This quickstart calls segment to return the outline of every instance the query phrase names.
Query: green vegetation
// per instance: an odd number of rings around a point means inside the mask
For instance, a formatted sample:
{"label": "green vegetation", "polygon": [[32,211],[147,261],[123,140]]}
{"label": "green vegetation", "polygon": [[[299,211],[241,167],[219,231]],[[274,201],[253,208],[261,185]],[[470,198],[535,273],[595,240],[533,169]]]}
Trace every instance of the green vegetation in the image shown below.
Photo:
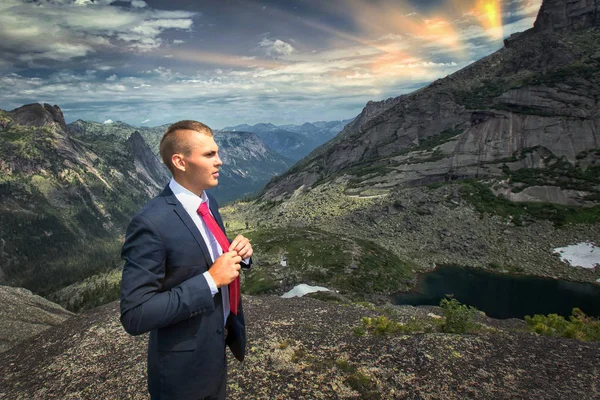
{"label": "green vegetation", "polygon": [[501,78],[486,78],[465,89],[458,89],[454,91],[454,97],[456,102],[463,105],[468,109],[475,110],[483,110],[488,109],[493,102],[492,100],[511,88],[511,84],[508,80]]}
{"label": "green vegetation", "polygon": [[270,211],[271,210],[284,202],[282,201],[284,200],[272,201],[267,200],[260,203],[260,205],[259,209],[264,212]]}
{"label": "green vegetation", "polygon": [[[84,280],[88,277],[118,268],[121,264],[120,255],[120,242],[116,240],[101,240],[97,239],[92,243],[73,246],[69,249],[62,249],[66,252],[36,264],[34,270],[29,269],[20,274],[13,273],[13,281],[18,286],[26,287],[40,295],[47,296],[59,289]],[[74,306],[75,309],[85,307],[87,303],[102,304],[92,300],[95,295],[89,294],[89,297],[83,300],[80,305]]]}
{"label": "green vegetation", "polygon": [[3,161],[8,161],[15,158],[20,159],[27,160],[30,166],[38,165],[41,166],[47,165],[44,159],[45,153],[51,148],[53,132],[50,128],[26,127],[15,125],[9,125],[6,129],[0,130],[0,154],[8,156]]}
{"label": "green vegetation", "polygon": [[344,358],[338,358],[335,362],[336,367],[347,375],[345,382],[351,388],[359,392],[361,399],[380,399],[381,395],[376,391],[377,387],[375,383],[368,375],[361,371],[353,364]]}
{"label": "green vegetation", "polygon": [[[596,165],[591,165],[585,170],[576,167],[563,158],[558,158],[551,156],[545,160],[547,168],[523,168],[513,171],[508,168],[503,169],[505,173],[512,181],[525,183],[524,187],[540,185],[544,185],[557,186],[563,189],[568,189],[584,191],[595,191],[594,188],[600,185],[600,166]],[[577,158],[581,159],[590,156],[600,157],[600,149],[594,149],[589,151],[578,154]]]}
{"label": "green vegetation", "polygon": [[570,223],[596,223],[600,221],[600,206],[590,207],[581,207],[567,206],[545,203],[518,203],[510,201],[502,197],[496,197],[489,187],[480,181],[474,180],[465,180],[460,182],[461,186],[461,196],[472,204],[478,212],[498,215],[507,218],[511,218],[516,225],[521,225],[526,216],[536,219],[544,219],[552,221],[556,226],[560,226]]}
{"label": "green vegetation", "polygon": [[390,319],[385,316],[381,316],[373,318],[367,317],[363,317],[361,321],[364,329],[369,332],[378,335],[386,335],[391,334],[404,333],[404,325],[400,323]]}
{"label": "green vegetation", "polygon": [[[128,197],[111,192],[104,196],[92,178],[86,177],[89,187],[77,181],[72,184],[60,181],[52,175],[24,177],[14,174],[11,181],[0,183],[0,196],[3,200],[5,207],[0,208],[0,235],[3,239],[3,250],[7,255],[2,269],[12,285],[25,287],[41,295],[47,295],[63,287],[116,266],[119,262],[120,242],[117,232],[123,230],[129,218],[147,199],[138,191],[139,200],[133,190]],[[113,228],[106,225],[107,220],[100,212],[100,206],[112,216]],[[90,196],[90,192],[99,194],[95,199]]]}
{"label": "green vegetation", "polygon": [[534,74],[520,84],[524,86],[539,86],[543,85],[552,87],[568,85],[575,87],[581,86],[582,80],[592,80],[597,79],[595,75],[600,67],[600,63],[596,60],[592,58],[580,58],[565,66],[561,66],[550,70],[542,74]]}
{"label": "green vegetation", "polygon": [[74,284],[58,291],[48,296],[49,300],[57,303],[69,310],[73,312],[78,312],[99,306],[119,299],[120,293],[120,286],[122,271],[121,267],[104,272],[85,279],[82,282]]}
{"label": "green vegetation", "polygon": [[252,267],[253,268],[243,273],[243,277],[241,289],[244,294],[253,295],[272,293],[276,291],[279,287],[279,286],[271,274],[270,275],[266,269]]}
{"label": "green vegetation", "polygon": [[[475,307],[464,305],[459,302],[451,296],[447,296],[447,298],[441,300],[440,305],[442,309],[444,317],[443,319],[432,318],[416,317],[412,316],[408,321],[400,322],[394,320],[384,315],[373,317],[363,317],[361,321],[361,326],[355,327],[354,334],[358,336],[363,336],[367,333],[375,335],[387,335],[414,334],[435,332],[454,333],[472,333],[480,331],[479,325],[475,323],[475,318],[479,312]],[[383,310],[393,316],[394,310]]]}
{"label": "green vegetation", "polygon": [[440,305],[443,311],[444,319],[441,326],[442,332],[449,333],[470,333],[475,331],[477,327],[474,320],[479,311],[474,307],[461,304],[458,300],[448,295],[447,298],[441,300]]}
{"label": "green vegetation", "polygon": [[447,142],[464,131],[464,129],[458,128],[448,129],[441,132],[437,135],[432,136],[422,139],[417,147],[409,149],[407,152],[414,151],[432,150],[435,147]]}
{"label": "green vegetation", "polygon": [[349,363],[347,359],[343,358],[338,358],[336,361],[336,366],[341,370],[345,372],[350,372],[353,370],[353,366]]}
{"label": "green vegetation", "polygon": [[380,394],[377,390],[376,384],[372,381],[370,377],[357,369],[357,370],[350,374],[347,379],[346,382],[350,387],[360,393],[362,399],[370,399],[374,400],[382,398]]}
{"label": "green vegetation", "polygon": [[[337,289],[343,292],[360,294],[383,293],[393,293],[409,285],[412,275],[410,263],[401,260],[391,252],[370,241],[355,238],[351,238],[314,229],[285,228],[261,229],[246,234],[252,242],[256,256],[254,267],[245,273],[242,291],[255,294],[274,290],[276,285],[281,288],[288,287],[301,283],[315,284]],[[287,266],[283,267],[279,265],[283,253],[287,258]]]}
{"label": "green vegetation", "polygon": [[527,327],[530,331],[541,335],[567,337],[583,341],[600,341],[600,319],[589,317],[578,308],[574,308],[571,315],[568,320],[563,317],[556,314],[550,314],[546,316],[537,314],[532,317],[526,316]]}
{"label": "green vegetation", "polygon": [[[496,197],[486,185],[477,180],[467,180],[462,182],[461,192],[475,207],[481,213],[485,212],[511,218],[516,225],[521,225],[524,217],[551,220],[557,227],[570,223],[595,223],[600,221],[600,207],[577,207],[535,202],[527,203],[515,203],[501,197]],[[555,186],[563,189],[593,192],[585,197],[585,201],[597,201],[600,197],[600,193],[597,188],[600,187],[600,166],[593,164],[584,169],[575,166],[563,158],[558,158],[553,155],[544,157],[545,168],[523,168],[512,171],[508,166],[504,167],[504,177],[522,185],[511,190],[515,193],[532,186]],[[503,161],[508,163],[524,159],[528,154],[540,150],[538,146],[519,150],[511,157]],[[591,149],[580,153],[575,158],[582,160],[589,158],[594,160],[600,157],[600,149]]]}

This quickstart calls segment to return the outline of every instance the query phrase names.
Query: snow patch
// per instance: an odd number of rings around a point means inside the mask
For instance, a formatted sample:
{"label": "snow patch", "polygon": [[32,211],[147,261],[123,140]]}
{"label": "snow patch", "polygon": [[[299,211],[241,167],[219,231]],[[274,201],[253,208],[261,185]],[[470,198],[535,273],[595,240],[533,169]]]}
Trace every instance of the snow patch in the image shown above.
{"label": "snow patch", "polygon": [[565,262],[572,266],[577,266],[585,268],[592,269],[596,267],[596,265],[600,264],[600,247],[597,247],[594,242],[588,241],[554,249],[552,253],[558,254],[563,262]]}
{"label": "snow patch", "polygon": [[283,298],[301,297],[307,294],[322,291],[330,291],[327,288],[318,286],[312,286],[305,284],[299,284],[289,291],[281,296]]}

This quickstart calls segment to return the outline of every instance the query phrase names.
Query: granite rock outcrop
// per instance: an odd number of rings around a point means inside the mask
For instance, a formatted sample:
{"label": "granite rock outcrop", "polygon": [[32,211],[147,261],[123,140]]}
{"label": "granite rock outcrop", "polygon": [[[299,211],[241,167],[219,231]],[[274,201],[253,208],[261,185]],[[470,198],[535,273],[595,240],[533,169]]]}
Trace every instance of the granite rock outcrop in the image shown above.
{"label": "granite rock outcrop", "polygon": [[[267,200],[278,200],[289,197],[297,189],[307,190],[317,184],[344,176],[351,177],[354,187],[389,189],[407,187],[466,178],[503,177],[507,167],[512,171],[522,168],[546,168],[547,164],[540,162],[540,152],[568,162],[575,168],[581,167],[578,161],[584,154],[600,147],[600,75],[600,34],[597,1],[547,1],[541,7],[535,27],[511,39],[509,45],[455,73],[412,93],[380,102],[369,102],[360,114],[334,139],[318,148],[289,171],[268,184],[261,198]],[[532,155],[525,157],[519,156],[524,152]]]}

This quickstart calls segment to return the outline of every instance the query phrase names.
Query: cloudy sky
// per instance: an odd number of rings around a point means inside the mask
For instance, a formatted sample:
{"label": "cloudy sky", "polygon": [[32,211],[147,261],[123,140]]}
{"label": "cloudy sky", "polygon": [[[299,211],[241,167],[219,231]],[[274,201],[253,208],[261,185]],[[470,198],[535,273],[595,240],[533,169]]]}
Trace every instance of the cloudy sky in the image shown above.
{"label": "cloudy sky", "polygon": [[368,101],[394,97],[421,87],[501,48],[503,38],[532,27],[542,0],[180,0],[0,0],[0,109],[9,110],[31,102],[58,104],[69,123],[77,119],[100,121],[119,120],[135,125],[159,125],[183,119],[197,119],[216,129],[229,125],[264,122],[279,124],[345,119],[355,117]]}

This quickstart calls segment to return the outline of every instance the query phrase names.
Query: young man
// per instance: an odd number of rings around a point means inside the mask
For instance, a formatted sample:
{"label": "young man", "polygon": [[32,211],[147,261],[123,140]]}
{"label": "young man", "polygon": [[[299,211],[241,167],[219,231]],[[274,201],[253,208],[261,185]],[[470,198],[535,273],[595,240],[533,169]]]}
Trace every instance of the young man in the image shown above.
{"label": "young man", "polygon": [[160,195],[149,201],[130,223],[122,250],[122,257],[125,261],[121,286],[121,321],[126,331],[134,336],[150,331],[148,351],[148,387],[152,400],[224,399],[227,373],[225,347],[229,346],[235,357],[241,361],[244,357],[246,341],[245,324],[239,289],[239,273],[241,265],[249,266],[253,250],[247,238],[239,235],[229,244],[216,202],[205,190],[218,184],[219,168],[222,164],[212,132],[206,125],[195,121],[181,121],[169,126],[160,143],[161,157],[174,177]]}

